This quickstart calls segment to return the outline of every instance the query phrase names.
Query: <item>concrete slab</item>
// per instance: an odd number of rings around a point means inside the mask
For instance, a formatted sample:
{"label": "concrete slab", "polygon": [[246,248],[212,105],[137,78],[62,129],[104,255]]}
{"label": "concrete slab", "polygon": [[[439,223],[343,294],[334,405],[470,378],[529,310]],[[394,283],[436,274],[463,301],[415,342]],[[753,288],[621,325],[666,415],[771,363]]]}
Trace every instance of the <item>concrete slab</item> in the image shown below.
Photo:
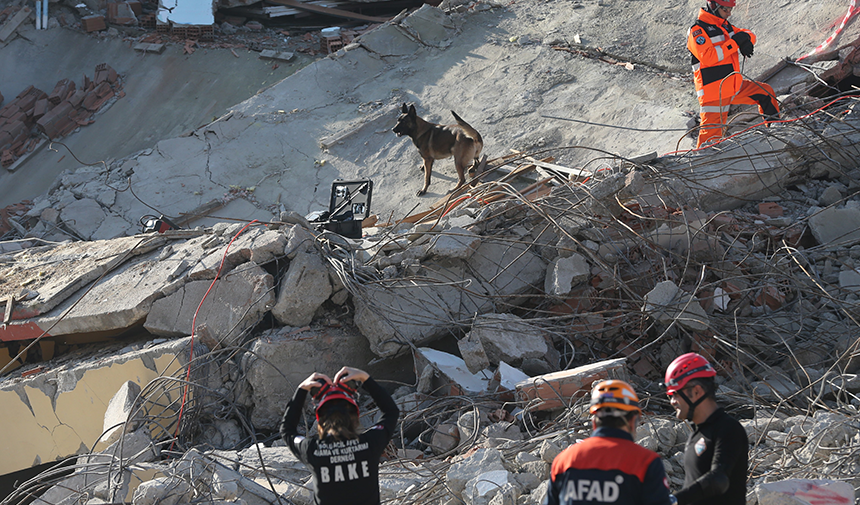
{"label": "concrete slab", "polygon": [[106,216],[105,212],[98,203],[94,200],[87,198],[78,200],[63,208],[60,215],[60,221],[76,235],[83,240],[90,240],[94,232],[99,229]]}
{"label": "concrete slab", "polygon": [[331,376],[347,363],[369,363],[375,356],[370,352],[366,339],[352,329],[330,327],[326,328],[300,329],[287,327],[262,333],[251,345],[252,352],[242,364],[246,379],[252,390],[252,406],[251,422],[259,429],[277,429],[283,412],[297,385],[316,370]]}
{"label": "concrete slab", "polygon": [[265,313],[271,309],[275,301],[273,290],[274,281],[271,275],[253,262],[249,262],[220,277],[214,284],[208,280],[188,282],[176,292],[154,302],[143,326],[154,335],[173,337],[192,334],[192,322],[196,316],[196,325],[206,324],[211,337],[224,346],[240,345],[247,332],[261,321]]}
{"label": "concrete slab", "polygon": [[[165,244],[168,240],[163,234],[143,237],[130,237],[107,241],[79,242],[64,244],[54,247],[32,248],[17,254],[9,255],[13,263],[5,265],[0,286],[0,299],[19,294],[20,289],[24,287],[39,294],[34,299],[16,302],[16,307],[11,319],[18,320],[33,317],[51,310],[72,294],[107,271],[136,256],[147,253]],[[0,340],[4,340],[0,332]]]}
{"label": "concrete slab", "polygon": [[[163,251],[152,251],[127,261],[108,274],[90,290],[80,289],[83,285],[78,283],[68,288],[65,299],[49,311],[43,311],[42,315],[14,322],[0,330],[3,339],[14,340],[31,339],[40,336],[46,329],[53,336],[81,333],[106,332],[117,332],[144,320],[155,300],[175,291],[179,285],[185,282],[184,277],[175,282],[185,271],[205,254],[202,245],[209,237],[199,237],[176,241]],[[160,233],[145,236],[114,239],[128,245],[124,251],[138,240],[144,245],[151,239],[162,245],[168,239]],[[183,231],[179,234],[199,233]],[[64,313],[74,305],[74,310]]]}
{"label": "concrete slab", "polygon": [[187,361],[185,355],[189,340],[185,338],[155,345],[147,344],[115,354],[99,354],[88,358],[71,361],[37,375],[22,379],[6,378],[0,385],[0,441],[4,449],[4,457],[0,459],[0,474],[5,474],[88,452],[102,433],[104,416],[111,399],[124,383],[130,380],[143,387],[159,376],[175,374]]}

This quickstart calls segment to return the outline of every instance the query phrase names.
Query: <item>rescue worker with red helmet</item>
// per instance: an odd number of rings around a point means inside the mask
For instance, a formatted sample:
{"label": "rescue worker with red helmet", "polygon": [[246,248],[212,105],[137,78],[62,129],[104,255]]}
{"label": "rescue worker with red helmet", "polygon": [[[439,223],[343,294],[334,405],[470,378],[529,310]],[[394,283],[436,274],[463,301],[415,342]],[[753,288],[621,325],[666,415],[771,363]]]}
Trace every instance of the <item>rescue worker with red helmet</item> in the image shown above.
{"label": "rescue worker with red helmet", "polygon": [[688,30],[687,47],[690,52],[696,92],[700,108],[700,127],[697,144],[697,149],[722,137],[730,106],[734,104],[745,104],[758,105],[759,112],[769,120],[778,119],[779,107],[771,86],[765,83],[744,79],[740,73],[739,54],[745,57],[753,57],[756,38],[751,31],[735,27],[727,21],[735,5],[735,0],[708,0],[706,7],[700,9],[696,23]]}
{"label": "rescue worker with red helmet", "polygon": [[[313,470],[314,504],[319,505],[380,505],[378,470],[379,460],[393,435],[399,415],[399,409],[389,394],[364,371],[344,366],[335,376],[334,380],[323,374],[315,372],[300,384],[287,406],[281,422],[280,434],[294,455]],[[365,389],[382,412],[382,421],[360,434],[359,409],[355,396],[357,387]],[[317,433],[307,437],[299,435],[297,428],[308,392],[312,394],[317,403],[315,410],[317,425]]]}
{"label": "rescue worker with red helmet", "polygon": [[686,441],[684,457],[685,479],[683,488],[674,494],[678,505],[746,505],[746,481],[748,466],[748,441],[746,432],[739,422],[718,406],[715,396],[716,387],[715,382],[716,371],[706,358],[693,352],[677,357],[667,368],[664,383],[677,419],[691,421],[695,428]]}
{"label": "rescue worker with red helmet", "polygon": [[634,438],[641,411],[636,393],[628,383],[620,380],[606,380],[596,384],[593,389],[589,408],[593,431],[590,437],[572,445],[560,453],[553,461],[547,495],[543,505],[564,505],[606,503],[621,505],[670,505],[670,498],[668,482],[662,462],[658,454],[635,443]]}

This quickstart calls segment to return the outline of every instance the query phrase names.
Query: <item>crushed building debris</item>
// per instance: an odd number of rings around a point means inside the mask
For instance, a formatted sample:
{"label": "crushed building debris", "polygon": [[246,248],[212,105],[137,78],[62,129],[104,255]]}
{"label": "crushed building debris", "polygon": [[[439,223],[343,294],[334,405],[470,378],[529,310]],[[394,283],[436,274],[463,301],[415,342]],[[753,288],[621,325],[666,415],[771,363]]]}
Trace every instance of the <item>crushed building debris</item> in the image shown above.
{"label": "crushed building debris", "polygon": [[[82,419],[92,435],[37,460],[77,458],[76,471],[94,475],[92,479],[46,473],[20,487],[2,503],[17,503],[32,491],[49,487],[40,500],[53,505],[85,495],[98,500],[153,504],[178,491],[189,499],[310,503],[309,474],[277,439],[276,424],[293,387],[312,370],[333,368],[343,361],[413,363],[415,382],[394,392],[403,412],[401,434],[381,471],[382,498],[404,503],[446,503],[454,496],[468,504],[489,503],[494,496],[525,504],[540,503],[551,459],[563,447],[588,434],[583,394],[598,377],[620,377],[634,382],[648,406],[640,443],[663,453],[670,480],[680,483],[684,426],[667,413],[667,402],[656,385],[667,362],[691,349],[711,357],[720,370],[718,399],[743,420],[752,444],[751,486],[762,505],[786,486],[811,486],[843,494],[832,481],[804,484],[791,479],[837,479],[857,486],[857,469],[843,455],[859,442],[852,422],[860,405],[857,354],[860,243],[850,217],[860,212],[857,166],[826,149],[857,133],[853,104],[825,124],[783,125],[763,136],[755,130],[726,141],[726,150],[711,156],[682,156],[636,164],[621,159],[585,174],[542,177],[524,153],[490,161],[475,182],[424,212],[366,229],[361,240],[309,228],[289,213],[269,224],[221,224],[211,228],[53,245],[29,236],[6,242],[0,291],[12,308],[0,340],[55,341],[60,349],[67,334],[121,335],[134,327],[170,339],[177,360],[172,371],[128,383],[127,373],[109,373],[99,383],[119,395],[109,403],[102,393],[98,412],[116,420]],[[690,204],[714,201],[710,181],[681,176],[683,163],[697,175],[745,163],[778,141],[779,150],[768,153],[787,174],[777,185],[719,184],[720,202],[707,211]],[[64,349],[52,360],[24,363],[26,352],[5,360],[6,387],[35,392],[37,382],[75,372],[54,364],[69,353]],[[101,449],[121,435],[136,455]],[[30,455],[9,464],[24,468],[35,459]],[[825,143],[806,132],[831,131]],[[116,462],[106,466],[96,455],[101,450]],[[363,422],[372,423],[376,411],[369,407]],[[726,202],[745,202],[728,211]],[[86,246],[89,255],[71,251]]]}

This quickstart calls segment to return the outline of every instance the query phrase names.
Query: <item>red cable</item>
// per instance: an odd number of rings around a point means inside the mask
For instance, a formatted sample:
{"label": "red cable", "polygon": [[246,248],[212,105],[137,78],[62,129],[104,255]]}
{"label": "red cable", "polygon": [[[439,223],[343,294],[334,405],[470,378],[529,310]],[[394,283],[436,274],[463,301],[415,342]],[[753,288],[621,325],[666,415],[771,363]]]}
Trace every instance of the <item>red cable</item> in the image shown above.
{"label": "red cable", "polygon": [[231,240],[225,250],[219,267],[218,272],[201,300],[194,314],[192,321],[192,330],[191,334],[188,369],[186,375],[186,383],[184,388],[182,400],[177,421],[177,425],[173,440],[170,449],[172,450],[176,441],[181,424],[181,420],[186,402],[188,389],[188,382],[190,381],[191,365],[193,361],[193,355],[194,339],[196,328],[196,318],[203,303],[214,286],[216,281],[220,278],[227,254],[232,243],[252,224],[259,220],[254,219],[237,232]]}

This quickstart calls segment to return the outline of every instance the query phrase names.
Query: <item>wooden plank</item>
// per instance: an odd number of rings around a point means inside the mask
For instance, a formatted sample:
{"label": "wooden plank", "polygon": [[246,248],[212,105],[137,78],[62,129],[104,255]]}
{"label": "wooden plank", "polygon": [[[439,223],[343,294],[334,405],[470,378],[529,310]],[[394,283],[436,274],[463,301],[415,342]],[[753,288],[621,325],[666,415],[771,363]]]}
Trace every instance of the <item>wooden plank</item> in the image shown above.
{"label": "wooden plank", "polygon": [[348,19],[352,19],[377,23],[382,23],[388,21],[388,18],[382,18],[364,15],[344,10],[319,6],[300,2],[296,0],[267,0],[271,3],[293,7],[305,11],[310,12]]}
{"label": "wooden plank", "polygon": [[0,28],[0,42],[5,42],[28,17],[32,10],[28,7],[23,7],[10,19]]}
{"label": "wooden plank", "polygon": [[6,307],[5,308],[5,313],[3,319],[3,324],[8,324],[11,320],[11,316],[14,303],[14,295],[10,295],[6,298],[5,303]]}

